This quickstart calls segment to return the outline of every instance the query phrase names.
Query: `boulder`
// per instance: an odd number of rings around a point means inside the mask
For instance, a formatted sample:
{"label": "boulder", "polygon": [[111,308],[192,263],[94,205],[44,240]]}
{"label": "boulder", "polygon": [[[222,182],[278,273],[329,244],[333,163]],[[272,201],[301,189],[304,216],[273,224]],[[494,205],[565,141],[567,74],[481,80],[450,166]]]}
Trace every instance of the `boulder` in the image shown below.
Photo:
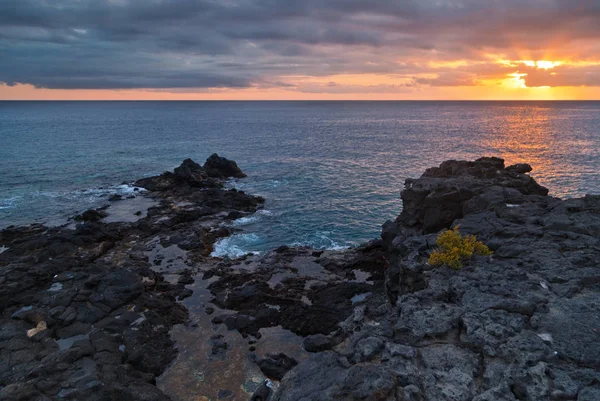
{"label": "boulder", "polygon": [[243,178],[247,176],[238,166],[236,162],[225,158],[218,155],[219,154],[214,153],[207,159],[203,167],[205,169],[207,176],[212,177],[223,179],[232,177],[235,178]]}
{"label": "boulder", "polygon": [[76,221],[91,222],[97,222],[108,216],[109,215],[105,212],[101,210],[95,209],[90,209],[79,215],[74,218]]}
{"label": "boulder", "polygon": [[401,195],[404,209],[396,221],[406,227],[414,228],[424,233],[436,232],[445,228],[449,228],[453,221],[473,212],[477,212],[512,202],[517,202],[523,195],[534,195],[547,196],[548,189],[539,185],[534,179],[523,173],[531,167],[524,164],[504,168],[504,160],[493,157],[485,157],[472,162],[451,160],[444,162],[438,167],[428,169],[419,179],[407,179]]}
{"label": "boulder", "polygon": [[268,354],[265,358],[257,360],[257,364],[263,373],[268,377],[275,380],[281,381],[285,374],[291,369],[299,363],[293,358],[289,357],[283,353],[277,354]]}
{"label": "boulder", "polygon": [[160,175],[142,179],[135,182],[135,185],[148,190],[156,192],[172,191],[184,188],[190,189],[197,188],[219,188],[223,187],[222,180],[232,177],[237,178],[247,177],[238,166],[236,162],[219,156],[215,153],[209,157],[203,167],[189,158],[184,160],[181,165],[175,168],[173,172],[166,172]]}
{"label": "boulder", "polygon": [[306,351],[311,352],[321,352],[332,348],[332,344],[330,338],[322,334],[316,334],[308,336],[304,340],[303,345]]}

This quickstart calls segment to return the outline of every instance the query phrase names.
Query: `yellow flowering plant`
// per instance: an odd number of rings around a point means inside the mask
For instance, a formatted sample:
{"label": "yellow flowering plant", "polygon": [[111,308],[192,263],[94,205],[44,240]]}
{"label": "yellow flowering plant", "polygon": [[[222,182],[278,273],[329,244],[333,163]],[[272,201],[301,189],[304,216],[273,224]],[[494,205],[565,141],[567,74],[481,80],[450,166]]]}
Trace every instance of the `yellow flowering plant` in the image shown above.
{"label": "yellow flowering plant", "polygon": [[487,256],[492,254],[492,251],[484,244],[476,239],[476,236],[472,235],[463,236],[458,232],[459,226],[459,225],[450,230],[446,230],[439,235],[436,241],[438,248],[431,253],[428,262],[430,265],[437,266],[446,265],[454,269],[460,269],[463,267],[462,262],[475,254]]}

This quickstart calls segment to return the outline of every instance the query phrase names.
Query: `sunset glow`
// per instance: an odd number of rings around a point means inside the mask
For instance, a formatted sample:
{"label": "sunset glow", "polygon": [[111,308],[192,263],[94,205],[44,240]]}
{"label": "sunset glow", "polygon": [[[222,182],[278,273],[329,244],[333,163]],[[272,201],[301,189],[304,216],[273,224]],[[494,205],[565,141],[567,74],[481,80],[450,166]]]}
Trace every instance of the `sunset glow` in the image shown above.
{"label": "sunset glow", "polygon": [[480,1],[398,2],[352,0],[352,7],[344,7],[343,3],[309,1],[302,5],[258,0],[229,2],[161,0],[151,2],[128,0],[104,2],[61,0],[50,2],[35,0],[20,2],[10,1],[0,4],[0,49],[4,59],[0,66],[0,99],[228,100],[335,99],[452,99],[505,100],[600,99],[600,33],[596,23],[600,18],[600,9],[590,1],[573,8],[563,1],[538,0],[525,4],[516,0],[502,2]]}

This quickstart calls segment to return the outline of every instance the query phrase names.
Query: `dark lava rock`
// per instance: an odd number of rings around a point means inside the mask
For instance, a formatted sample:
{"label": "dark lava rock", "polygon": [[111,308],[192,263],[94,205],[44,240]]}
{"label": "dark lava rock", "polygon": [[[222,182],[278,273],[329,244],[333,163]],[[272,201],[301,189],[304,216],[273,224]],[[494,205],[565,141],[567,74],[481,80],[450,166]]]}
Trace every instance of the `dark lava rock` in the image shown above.
{"label": "dark lava rock", "polygon": [[[553,198],[526,173],[531,167],[524,164],[504,168],[504,160],[496,158],[483,158],[473,162],[449,161],[425,172],[418,180],[407,180],[402,196],[404,210],[397,219],[384,225],[382,236],[386,262],[385,286],[373,288],[373,296],[386,295],[381,305],[356,303],[352,315],[340,324],[340,331],[348,337],[332,351],[313,353],[285,375],[274,397],[274,401],[393,400],[450,401],[581,400],[596,399],[600,381],[600,344],[597,337],[600,324],[600,283],[598,271],[600,256],[600,199],[596,196],[564,200]],[[460,225],[459,233],[475,235],[495,252],[491,257],[476,256],[466,260],[461,270],[430,266],[428,260],[440,230]]]}
{"label": "dark lava rock", "polygon": [[332,348],[332,344],[330,338],[322,334],[317,334],[315,335],[311,335],[305,338],[303,342],[304,349],[309,352],[320,352],[328,350]]}
{"label": "dark lava rock", "polygon": [[[192,161],[185,161],[176,172],[141,180],[157,204],[135,223],[106,223],[101,220],[107,214],[102,210],[89,210],[77,218],[86,224],[78,224],[75,229],[34,225],[0,230],[0,246],[10,249],[0,255],[0,400],[44,400],[67,399],[92,401],[115,400],[145,401],[170,399],[156,387],[156,379],[175,358],[177,353],[169,333],[174,325],[188,323],[187,310],[178,301],[192,294],[185,284],[194,282],[192,271],[187,268],[189,261],[181,257],[169,257],[167,248],[173,245],[186,252],[190,260],[205,261],[215,240],[210,228],[197,222],[205,218],[219,225],[224,222],[223,215],[234,212],[248,214],[256,211],[263,200],[240,192],[220,189],[221,180],[205,175]],[[181,274],[179,283],[171,284],[159,273],[152,270],[147,253],[151,250],[158,252],[154,258],[162,267],[176,268]],[[212,338],[213,358],[225,358],[228,345],[222,338]]]}
{"label": "dark lava rock", "polygon": [[238,178],[243,178],[247,176],[246,174],[241,171],[236,162],[222,157],[215,153],[210,156],[206,161],[203,167],[209,177],[222,178],[227,178],[231,177]]}
{"label": "dark lava rock", "polygon": [[522,173],[526,168],[522,166],[505,169],[503,160],[498,158],[482,158],[473,162],[459,161],[444,161],[439,167],[428,169],[418,180],[407,179],[401,195],[403,202],[403,211],[396,221],[405,226],[419,228],[425,233],[431,233],[450,226],[453,221],[471,213],[476,213],[503,204],[517,202],[523,195],[540,195],[545,197],[548,193],[548,189],[541,186],[529,176]]}
{"label": "dark lava rock", "polygon": [[175,176],[183,180],[195,180],[202,181],[203,177],[205,173],[203,169],[199,164],[188,158],[184,160],[180,166],[174,169]]}
{"label": "dark lava rock", "polygon": [[531,166],[529,164],[523,163],[519,163],[521,164],[517,164],[506,167],[506,170],[521,174],[529,173],[533,170]]}
{"label": "dark lava rock", "polygon": [[244,214],[237,211],[233,211],[229,213],[228,212],[227,219],[230,220],[236,220],[240,218],[244,217]]}
{"label": "dark lava rock", "polygon": [[276,251],[274,252],[280,253],[284,253],[291,249],[289,248],[291,247],[284,245],[283,245],[274,250]]}
{"label": "dark lava rock", "polygon": [[119,201],[123,199],[123,197],[121,195],[117,194],[113,194],[107,199],[112,202],[117,201]]}
{"label": "dark lava rock", "polygon": [[252,396],[250,400],[251,401],[268,401],[271,394],[271,390],[268,386],[266,380],[255,392]]}
{"label": "dark lava rock", "polygon": [[105,212],[101,210],[94,209],[90,209],[79,215],[74,218],[76,221],[91,222],[97,222],[108,216],[109,215]]}
{"label": "dark lava rock", "polygon": [[204,168],[197,163],[190,159],[185,159],[179,167],[175,168],[173,172],[166,172],[161,175],[142,179],[135,182],[136,186],[144,188],[150,191],[155,191],[160,192],[186,189],[193,188],[221,188],[223,185],[220,180],[226,176],[212,175]]}
{"label": "dark lava rock", "polygon": [[279,354],[269,354],[264,358],[257,361],[257,364],[263,373],[268,377],[272,379],[280,381],[288,371],[299,363],[294,359],[289,357],[283,353]]}

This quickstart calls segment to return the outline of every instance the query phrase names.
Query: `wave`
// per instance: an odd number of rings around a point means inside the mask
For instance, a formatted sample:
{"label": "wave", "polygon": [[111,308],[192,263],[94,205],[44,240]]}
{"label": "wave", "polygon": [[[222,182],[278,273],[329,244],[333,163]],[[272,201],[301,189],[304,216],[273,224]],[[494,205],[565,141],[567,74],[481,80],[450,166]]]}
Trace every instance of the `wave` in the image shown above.
{"label": "wave", "polygon": [[291,246],[296,247],[310,247],[315,249],[330,250],[344,250],[352,247],[357,244],[350,242],[346,241],[345,244],[340,244],[328,236],[332,233],[328,231],[318,231],[314,233],[307,236],[308,238],[304,240],[300,241],[296,241],[291,244]]}
{"label": "wave", "polygon": [[239,227],[249,225],[258,222],[262,220],[262,216],[273,216],[274,214],[273,212],[268,210],[261,209],[249,216],[242,217],[233,221],[231,225],[235,227]]}
{"label": "wave", "polygon": [[253,215],[251,216],[243,217],[235,220],[232,222],[232,226],[237,227],[248,225],[254,223],[255,223],[261,220],[260,216]]}
{"label": "wave", "polygon": [[10,209],[15,207],[18,202],[22,197],[20,196],[14,196],[12,197],[0,199],[0,210],[5,209]]}
{"label": "wave", "polygon": [[245,255],[249,253],[255,254],[259,254],[259,252],[250,250],[255,246],[263,242],[262,238],[255,234],[251,233],[239,233],[222,239],[216,242],[211,256],[216,257],[226,257],[237,258]]}
{"label": "wave", "polygon": [[263,209],[259,209],[255,214],[263,215],[268,216],[273,216],[275,215],[272,211]]}
{"label": "wave", "polygon": [[288,185],[289,183],[290,182],[286,179],[278,180],[273,179],[271,180],[264,181],[266,182],[263,184],[269,188],[277,188],[283,185]]}

